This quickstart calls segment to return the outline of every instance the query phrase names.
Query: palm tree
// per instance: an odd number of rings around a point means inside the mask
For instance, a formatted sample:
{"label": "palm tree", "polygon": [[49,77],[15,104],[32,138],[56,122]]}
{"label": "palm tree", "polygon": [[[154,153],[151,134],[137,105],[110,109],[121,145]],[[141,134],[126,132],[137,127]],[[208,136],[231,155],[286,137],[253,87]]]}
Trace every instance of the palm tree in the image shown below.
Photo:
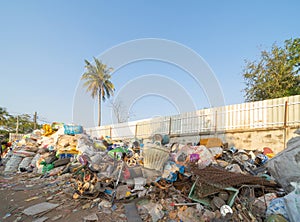
{"label": "palm tree", "polygon": [[86,91],[91,93],[92,98],[98,97],[98,126],[102,125],[101,124],[101,98],[103,102],[112,95],[113,95],[114,89],[115,89],[113,84],[110,80],[111,76],[110,73],[111,73],[113,69],[111,68],[107,68],[107,65],[104,64],[100,61],[94,57],[94,58],[95,65],[92,65],[89,61],[85,60],[86,65],[85,66],[86,72],[82,75],[81,79],[85,81],[83,85],[85,88],[86,86]]}

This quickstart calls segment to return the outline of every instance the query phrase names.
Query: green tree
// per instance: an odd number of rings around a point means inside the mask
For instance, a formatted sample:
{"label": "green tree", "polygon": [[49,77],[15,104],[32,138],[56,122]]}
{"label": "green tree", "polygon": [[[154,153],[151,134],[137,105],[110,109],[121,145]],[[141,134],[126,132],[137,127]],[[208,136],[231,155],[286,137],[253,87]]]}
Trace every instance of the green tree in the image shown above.
{"label": "green tree", "polygon": [[6,108],[0,107],[0,127],[2,128],[6,128],[8,123],[9,119],[11,116],[7,111]]}
{"label": "green tree", "polygon": [[6,108],[0,107],[0,142],[7,140],[9,136],[9,121],[11,117],[11,115],[7,112]]}
{"label": "green tree", "polygon": [[85,88],[86,86],[86,91],[91,93],[92,98],[98,97],[98,126],[102,125],[101,124],[101,101],[105,101],[106,99],[110,98],[111,94],[112,96],[114,91],[114,86],[110,79],[111,79],[111,77],[110,73],[112,72],[112,68],[108,68],[106,64],[104,64],[100,61],[94,57],[94,59],[95,65],[92,65],[89,61],[85,60],[86,65],[85,66],[86,72],[82,75],[81,79],[85,81],[83,85]]}
{"label": "green tree", "polygon": [[[32,118],[31,115],[27,114],[23,114],[18,116],[19,120],[19,133],[28,134],[26,133],[31,133],[34,129],[34,123]],[[16,120],[16,117],[15,118]],[[16,124],[16,121],[15,122]]]}
{"label": "green tree", "polygon": [[291,63],[292,66],[294,66],[294,72],[297,74],[300,70],[300,38],[295,38],[297,39],[290,39],[285,41],[285,48],[288,53],[288,62]]}
{"label": "green tree", "polygon": [[[11,115],[6,109],[7,108],[0,107],[0,134],[5,139],[3,140],[8,140],[9,136],[9,133],[15,133],[17,128],[18,128],[18,133],[26,134],[32,132],[34,127],[34,124],[32,116],[28,114],[23,114],[16,116]],[[39,128],[42,126],[39,124],[37,124],[37,127]]]}
{"label": "green tree", "polygon": [[300,94],[300,79],[298,74],[300,70],[300,61],[299,57],[300,51],[300,39],[291,39],[286,41],[284,47],[280,47],[275,44],[272,47],[270,51],[263,50],[258,61],[246,62],[246,65],[244,69],[243,75],[246,85],[245,89],[244,89],[246,101],[257,101],[259,100],[270,99]]}

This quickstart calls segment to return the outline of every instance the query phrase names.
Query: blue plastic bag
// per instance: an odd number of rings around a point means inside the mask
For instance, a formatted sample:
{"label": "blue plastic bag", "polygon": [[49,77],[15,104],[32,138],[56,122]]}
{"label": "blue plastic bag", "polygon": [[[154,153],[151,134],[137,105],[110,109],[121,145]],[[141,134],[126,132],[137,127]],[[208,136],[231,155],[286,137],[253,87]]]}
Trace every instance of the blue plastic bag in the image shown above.
{"label": "blue plastic bag", "polygon": [[79,125],[68,125],[64,124],[64,134],[68,135],[72,135],[79,134],[83,133],[83,127]]}
{"label": "blue plastic bag", "polygon": [[277,214],[281,215],[286,219],[289,221],[289,217],[287,211],[285,203],[284,198],[274,198],[270,203],[267,209],[266,214],[267,217],[271,215]]}

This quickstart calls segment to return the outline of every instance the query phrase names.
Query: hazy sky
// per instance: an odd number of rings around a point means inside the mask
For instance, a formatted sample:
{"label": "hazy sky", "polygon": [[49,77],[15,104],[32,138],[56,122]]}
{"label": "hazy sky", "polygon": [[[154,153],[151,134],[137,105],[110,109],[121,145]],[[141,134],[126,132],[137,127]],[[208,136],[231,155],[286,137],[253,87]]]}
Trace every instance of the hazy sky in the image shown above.
{"label": "hazy sky", "polygon": [[[25,113],[33,114],[36,110],[40,120],[50,121],[72,122],[72,111],[74,95],[84,68],[84,59],[92,61],[93,56],[97,56],[117,45],[127,41],[144,38],[154,38],[172,40],[188,47],[200,55],[210,66],[219,82],[222,89],[226,104],[243,103],[243,95],[241,91],[244,87],[242,73],[245,59],[252,60],[257,59],[262,49],[270,48],[275,41],[281,45],[285,39],[300,37],[299,23],[300,19],[300,1],[295,1],[254,0],[248,1],[197,1],[178,1],[174,0],[156,1],[121,1],[63,1],[59,0],[43,1],[10,1],[0,0],[0,72],[1,78],[0,93],[0,107],[6,107],[12,114]],[[186,72],[173,65],[155,61],[140,61],[124,66],[113,74],[112,80],[116,85],[116,95],[124,86],[142,76],[151,74],[163,76],[178,83],[192,99],[197,109],[210,106],[205,93]],[[164,95],[156,95],[149,93],[131,104],[132,120],[164,115],[173,115],[179,112],[177,105]],[[106,103],[103,103],[103,124],[111,123],[110,109]],[[158,87],[164,87],[168,90],[174,90],[166,85]],[[184,95],[179,93],[178,97]]]}

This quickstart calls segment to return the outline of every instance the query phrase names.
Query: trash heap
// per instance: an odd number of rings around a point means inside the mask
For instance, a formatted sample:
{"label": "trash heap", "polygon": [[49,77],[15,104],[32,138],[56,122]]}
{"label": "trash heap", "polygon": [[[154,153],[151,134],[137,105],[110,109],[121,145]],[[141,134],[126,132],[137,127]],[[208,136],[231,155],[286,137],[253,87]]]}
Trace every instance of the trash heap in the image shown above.
{"label": "trash heap", "polygon": [[70,185],[71,191],[70,199],[74,201],[85,200],[87,208],[98,207],[98,211],[113,211],[120,207],[124,212],[128,221],[183,221],[187,222],[198,221],[300,221],[300,173],[299,169],[300,153],[300,136],[294,138],[288,142],[288,148],[276,155],[271,149],[266,147],[259,151],[243,150],[223,144],[221,140],[214,138],[201,140],[197,145],[170,143],[167,135],[156,134],[152,137],[150,142],[144,144],[142,140],[137,139],[118,141],[112,141],[109,137],[92,138],[86,134],[81,126],[55,123],[51,125],[44,125],[42,130],[36,130],[26,136],[20,141],[13,143],[12,150],[7,154],[4,173],[8,174],[16,172],[38,174],[40,180],[54,179],[65,180],[60,186]]}

